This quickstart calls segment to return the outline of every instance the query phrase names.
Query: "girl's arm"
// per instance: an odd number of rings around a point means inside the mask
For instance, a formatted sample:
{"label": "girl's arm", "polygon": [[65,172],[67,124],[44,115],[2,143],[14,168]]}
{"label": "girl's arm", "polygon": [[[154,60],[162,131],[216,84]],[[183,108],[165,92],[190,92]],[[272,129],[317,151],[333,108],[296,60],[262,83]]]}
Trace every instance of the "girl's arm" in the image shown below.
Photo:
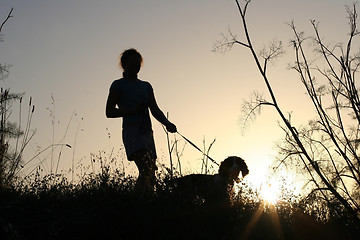
{"label": "girl's arm", "polygon": [[176,126],[167,119],[164,114],[158,106],[153,92],[151,89],[150,94],[150,98],[149,107],[152,114],[159,122],[166,126],[166,127],[168,131],[173,133],[177,132],[177,130]]}

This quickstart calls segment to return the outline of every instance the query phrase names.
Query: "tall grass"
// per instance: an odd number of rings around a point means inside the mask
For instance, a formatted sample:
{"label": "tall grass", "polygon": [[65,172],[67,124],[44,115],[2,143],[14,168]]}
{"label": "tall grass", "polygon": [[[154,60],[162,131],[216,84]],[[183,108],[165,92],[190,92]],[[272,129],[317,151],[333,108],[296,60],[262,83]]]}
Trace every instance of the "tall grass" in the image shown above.
{"label": "tall grass", "polygon": [[157,239],[316,239],[356,239],[359,230],[349,222],[344,222],[341,215],[333,216],[326,221],[319,219],[316,213],[306,211],[310,198],[296,202],[284,201],[274,205],[267,204],[261,200],[258,192],[245,183],[238,185],[238,195],[234,196],[232,206],[208,206],[198,202],[191,205],[185,205],[181,204],[185,196],[178,193],[174,194],[169,181],[175,173],[165,166],[161,166],[157,173],[158,179],[154,197],[139,196],[134,189],[136,179],[113,167],[111,161],[112,157],[99,154],[93,156],[95,163],[101,166],[96,172],[90,172],[84,175],[76,182],[68,180],[64,175],[52,173],[42,177],[36,172],[32,175],[27,183],[19,182],[11,188],[0,190],[0,239]]}

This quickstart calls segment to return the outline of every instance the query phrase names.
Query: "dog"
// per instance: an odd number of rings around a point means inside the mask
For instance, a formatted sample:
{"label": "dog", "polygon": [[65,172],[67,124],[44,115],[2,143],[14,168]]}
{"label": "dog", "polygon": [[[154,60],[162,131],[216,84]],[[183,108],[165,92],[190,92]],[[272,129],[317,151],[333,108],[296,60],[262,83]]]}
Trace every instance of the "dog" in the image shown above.
{"label": "dog", "polygon": [[196,174],[192,174],[177,178],[174,179],[174,191],[183,202],[184,203],[213,205],[225,204],[226,205],[231,203],[231,198],[233,194],[233,187],[235,182],[240,183],[239,175],[241,171],[243,178],[250,173],[245,162],[241,157],[231,156],[221,162],[218,173],[214,175]]}

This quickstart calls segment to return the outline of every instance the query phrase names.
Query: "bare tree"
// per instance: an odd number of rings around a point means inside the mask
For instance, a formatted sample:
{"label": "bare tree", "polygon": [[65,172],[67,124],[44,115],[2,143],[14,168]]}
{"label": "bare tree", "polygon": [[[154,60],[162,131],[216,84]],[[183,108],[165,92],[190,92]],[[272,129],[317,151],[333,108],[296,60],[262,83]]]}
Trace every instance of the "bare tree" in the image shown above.
{"label": "bare tree", "polygon": [[[34,135],[34,132],[30,130],[31,121],[34,110],[34,104],[33,106],[30,98],[28,110],[28,116],[27,116],[24,130],[21,129],[22,119],[21,111],[22,98],[23,94],[19,93],[11,93],[9,89],[5,89],[1,88],[0,95],[0,188],[6,182],[11,182],[18,168],[21,167],[20,163],[22,159],[22,155],[25,148]],[[19,119],[18,123],[14,123],[9,120],[12,113],[12,106],[15,101],[19,101],[20,106]],[[3,80],[7,78],[9,71],[9,64],[0,64],[0,80]],[[8,20],[14,16],[12,14],[13,10],[12,8],[5,19],[0,26],[0,36],[1,36],[3,28]],[[10,140],[14,140],[14,141],[11,147]],[[0,41],[4,41],[1,38]]]}
{"label": "bare tree", "polygon": [[[0,80],[4,80],[8,75],[8,73],[9,65],[5,64],[0,64]],[[2,42],[3,41],[2,36],[2,31],[5,24],[11,17],[13,17],[12,15],[13,9],[11,9],[8,14],[8,15],[2,23],[1,22],[0,29],[0,42]]]}
{"label": "bare tree", "polygon": [[[256,109],[265,105],[273,107],[280,117],[285,135],[285,143],[279,146],[282,157],[281,164],[290,161],[301,162],[310,177],[311,181],[314,185],[313,192],[330,204],[334,199],[340,203],[341,209],[349,213],[352,219],[359,220],[360,206],[360,159],[358,155],[358,149],[360,141],[360,100],[358,94],[359,89],[356,83],[360,61],[360,52],[352,53],[353,39],[359,35],[356,24],[357,18],[356,5],[347,8],[350,30],[347,45],[337,44],[332,45],[324,43],[320,34],[318,25],[316,21],[311,21],[315,37],[305,37],[304,33],[298,31],[293,21],[289,25],[294,34],[294,38],[291,42],[295,53],[295,61],[290,68],[296,71],[307,92],[307,96],[311,99],[317,117],[306,126],[296,128],[291,122],[291,115],[285,114],[279,105],[267,74],[267,68],[269,61],[284,54],[281,41],[273,41],[268,48],[257,53],[253,46],[248,29],[246,18],[247,11],[251,0],[244,0],[243,4],[235,0],[243,25],[245,41],[239,41],[235,35],[231,32],[215,45],[214,51],[226,51],[237,45],[248,48],[263,79],[271,98],[269,101],[259,98],[247,105],[249,115],[254,114]],[[307,41],[312,41],[316,49],[310,49],[311,53],[316,52],[318,61],[312,61],[307,53]]]}

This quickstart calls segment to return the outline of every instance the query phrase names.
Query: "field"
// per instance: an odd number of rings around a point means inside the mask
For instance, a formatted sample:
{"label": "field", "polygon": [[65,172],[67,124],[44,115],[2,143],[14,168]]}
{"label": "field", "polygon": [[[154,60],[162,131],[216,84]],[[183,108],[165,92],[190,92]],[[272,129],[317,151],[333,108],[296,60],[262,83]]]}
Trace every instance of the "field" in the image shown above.
{"label": "field", "polygon": [[0,239],[359,239],[359,235],[356,225],[345,216],[338,215],[332,216],[325,221],[320,221],[315,211],[311,214],[305,213],[306,205],[305,201],[300,201],[296,203],[280,202],[274,205],[266,203],[258,198],[253,198],[257,194],[248,189],[240,192],[231,206],[206,206],[201,201],[190,204],[182,204],[181,194],[174,195],[167,183],[169,176],[165,176],[158,181],[156,193],[152,196],[139,195],[134,190],[135,179],[118,172],[111,173],[105,172],[89,175],[81,181],[75,184],[69,182],[62,176],[49,175],[41,178],[36,176],[30,184],[2,189],[0,193]]}

